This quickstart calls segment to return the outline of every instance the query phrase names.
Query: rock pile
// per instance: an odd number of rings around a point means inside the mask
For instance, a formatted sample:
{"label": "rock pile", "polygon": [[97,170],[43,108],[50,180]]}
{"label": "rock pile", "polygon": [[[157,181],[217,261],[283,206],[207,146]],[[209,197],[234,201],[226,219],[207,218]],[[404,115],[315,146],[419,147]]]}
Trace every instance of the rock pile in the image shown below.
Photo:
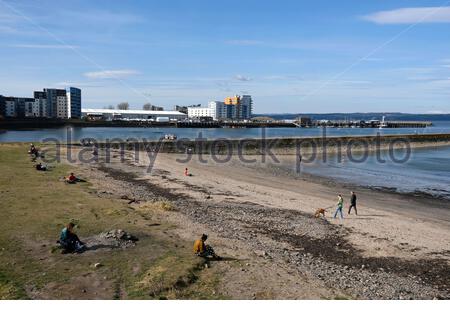
{"label": "rock pile", "polygon": [[117,243],[117,246],[121,247],[125,247],[134,246],[136,241],[138,241],[138,238],[120,229],[116,229],[100,234],[101,239],[102,238],[107,239]]}
{"label": "rock pile", "polygon": [[132,247],[136,245],[138,238],[120,229],[113,230],[102,233],[83,239],[87,247],[87,250],[93,251],[101,249],[104,250],[108,250],[121,248],[124,249]]}

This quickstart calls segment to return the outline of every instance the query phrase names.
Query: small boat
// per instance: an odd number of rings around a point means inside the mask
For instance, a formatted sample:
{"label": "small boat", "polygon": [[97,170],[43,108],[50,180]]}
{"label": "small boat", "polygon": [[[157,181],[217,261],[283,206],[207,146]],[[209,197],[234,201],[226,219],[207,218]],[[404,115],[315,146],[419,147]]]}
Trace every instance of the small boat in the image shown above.
{"label": "small boat", "polygon": [[164,136],[164,140],[172,141],[177,140],[177,136],[173,134],[167,134]]}
{"label": "small boat", "polygon": [[381,123],[379,125],[379,129],[387,128],[388,126],[385,120],[385,116],[383,116]]}

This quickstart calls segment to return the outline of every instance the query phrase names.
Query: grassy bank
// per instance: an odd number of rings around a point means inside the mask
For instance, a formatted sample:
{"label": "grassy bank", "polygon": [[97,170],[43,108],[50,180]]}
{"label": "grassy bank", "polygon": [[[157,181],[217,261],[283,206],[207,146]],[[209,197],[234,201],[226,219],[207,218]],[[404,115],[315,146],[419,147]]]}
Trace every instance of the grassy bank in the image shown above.
{"label": "grassy bank", "polygon": [[[89,182],[69,186],[59,179],[73,169],[67,166],[58,164],[46,172],[36,171],[26,152],[26,144],[2,144],[0,148],[0,196],[3,207],[0,211],[0,299],[57,298],[71,299],[158,298],[211,298],[219,277],[211,269],[203,270],[204,261],[192,255],[191,250],[192,243],[181,240],[176,234],[176,227],[163,222],[160,215],[171,213],[161,208],[146,208],[142,210],[130,207],[125,200],[100,198]],[[79,254],[62,255],[54,246],[61,229],[68,221],[75,221],[78,225],[76,231],[81,239],[114,229],[123,229],[139,238],[137,246],[126,249],[100,249]],[[95,263],[100,263],[102,267],[94,268]]]}

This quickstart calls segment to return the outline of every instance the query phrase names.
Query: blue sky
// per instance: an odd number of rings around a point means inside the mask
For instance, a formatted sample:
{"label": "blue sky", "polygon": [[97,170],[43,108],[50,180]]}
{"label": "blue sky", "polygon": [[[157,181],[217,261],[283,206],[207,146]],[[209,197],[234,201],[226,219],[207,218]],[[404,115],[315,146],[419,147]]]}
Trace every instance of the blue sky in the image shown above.
{"label": "blue sky", "polygon": [[62,1],[42,1],[0,0],[0,95],[30,96],[33,90],[49,87],[77,86],[83,90],[83,107],[101,107],[128,101],[134,109],[148,102],[170,108],[176,104],[202,104],[234,94],[252,94],[256,113],[276,113],[383,111],[450,113],[450,1],[363,1],[359,0],[325,1],[258,1],[254,0],[228,1],[88,1],[82,0]]}

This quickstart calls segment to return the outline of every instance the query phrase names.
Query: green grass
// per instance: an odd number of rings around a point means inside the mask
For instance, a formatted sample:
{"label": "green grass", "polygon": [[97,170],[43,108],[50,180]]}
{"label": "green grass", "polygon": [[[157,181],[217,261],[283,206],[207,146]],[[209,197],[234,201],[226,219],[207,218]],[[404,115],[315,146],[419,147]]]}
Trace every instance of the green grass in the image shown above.
{"label": "green grass", "polygon": [[[51,171],[43,172],[36,171],[26,152],[27,144],[0,144],[0,195],[2,207],[0,213],[0,299],[23,299],[36,297],[85,299],[82,291],[77,286],[83,277],[93,277],[92,285],[98,283],[91,289],[99,291],[99,297],[108,299],[121,298],[145,299],[174,298],[220,298],[218,294],[213,294],[219,282],[219,276],[210,269],[203,270],[203,261],[191,254],[191,243],[185,243],[177,236],[175,227],[158,220],[160,215],[152,213],[152,208],[147,208],[145,216],[127,205],[125,201],[97,197],[90,183],[81,183],[74,185],[68,185],[60,181],[60,177],[65,176],[72,170],[77,170],[66,165],[55,164]],[[68,221],[75,221],[79,226],[76,231],[81,238],[113,229],[123,229],[138,236],[140,240],[137,246],[124,250],[98,251],[77,255],[61,255],[59,251],[54,249],[60,230]],[[104,266],[96,269],[91,266],[98,261]],[[158,222],[158,226],[148,227],[149,222]],[[175,209],[168,204],[165,208]],[[44,291],[45,295],[38,295]]]}

